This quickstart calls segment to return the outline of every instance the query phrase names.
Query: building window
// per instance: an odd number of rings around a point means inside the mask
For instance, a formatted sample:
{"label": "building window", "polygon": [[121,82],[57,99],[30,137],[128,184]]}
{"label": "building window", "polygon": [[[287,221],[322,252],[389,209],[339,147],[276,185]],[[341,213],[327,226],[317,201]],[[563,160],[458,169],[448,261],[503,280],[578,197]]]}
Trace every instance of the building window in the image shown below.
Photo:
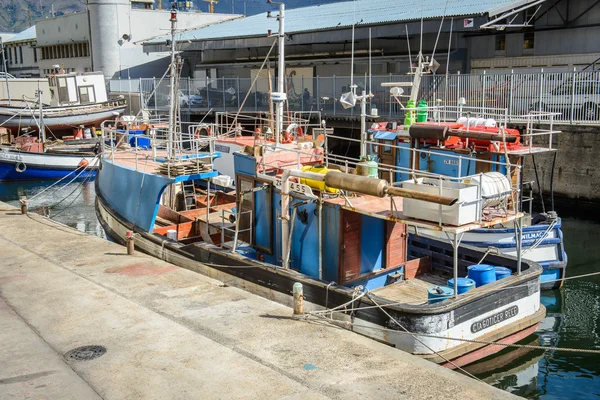
{"label": "building window", "polygon": [[503,35],[496,35],[495,40],[495,50],[498,51],[505,51],[506,49],[506,35],[502,34]]}
{"label": "building window", "polygon": [[38,59],[37,48],[35,47],[33,47],[33,51],[34,61],[35,62],[37,63]]}
{"label": "building window", "polygon": [[20,60],[20,64],[23,64],[23,55],[22,46],[19,46],[19,52]]}
{"label": "building window", "polygon": [[524,35],[524,43],[523,48],[526,49],[534,49],[534,32],[526,32]]}
{"label": "building window", "polygon": [[9,61],[9,64],[12,64],[12,54],[10,46],[9,48],[7,48],[8,57]]}

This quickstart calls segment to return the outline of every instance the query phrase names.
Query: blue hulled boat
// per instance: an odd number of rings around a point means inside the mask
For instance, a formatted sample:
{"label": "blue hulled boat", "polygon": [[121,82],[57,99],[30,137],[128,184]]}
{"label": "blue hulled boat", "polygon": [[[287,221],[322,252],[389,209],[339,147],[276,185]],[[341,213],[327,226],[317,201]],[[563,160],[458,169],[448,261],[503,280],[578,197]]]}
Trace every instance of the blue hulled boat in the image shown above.
{"label": "blue hulled boat", "polygon": [[[533,333],[546,313],[540,302],[540,276],[542,269],[537,263],[503,254],[494,254],[460,243],[466,232],[520,219],[524,215],[511,204],[503,210],[487,204],[478,186],[445,176],[443,187],[424,176],[416,188],[402,187],[377,178],[347,173],[329,165],[316,129],[306,137],[280,141],[284,124],[282,93],[272,95],[277,111],[274,136],[266,129],[254,132],[254,126],[269,126],[269,121],[255,120],[250,137],[242,130],[235,133],[249,142],[242,150],[230,152],[236,189],[231,192],[213,190],[210,182],[218,176],[214,161],[223,155],[215,150],[221,128],[212,124],[209,129],[176,123],[176,104],[172,100],[169,127],[141,136],[151,144],[143,148],[122,149],[114,145],[129,135],[103,126],[103,142],[109,144],[104,150],[96,181],[96,213],[108,235],[122,244],[134,237],[136,248],[173,263],[291,306],[294,287],[302,286],[306,316],[323,319],[452,368],[467,364],[499,350],[492,342],[513,343]],[[466,277],[470,267],[484,260],[486,264],[508,268],[507,277],[475,285]],[[175,94],[179,63],[172,54],[170,90]],[[451,241],[419,234],[422,229],[443,232]],[[173,44],[177,15],[175,9],[171,13]],[[517,195],[516,185],[510,185],[509,194]],[[284,34],[278,34],[282,46]]]}

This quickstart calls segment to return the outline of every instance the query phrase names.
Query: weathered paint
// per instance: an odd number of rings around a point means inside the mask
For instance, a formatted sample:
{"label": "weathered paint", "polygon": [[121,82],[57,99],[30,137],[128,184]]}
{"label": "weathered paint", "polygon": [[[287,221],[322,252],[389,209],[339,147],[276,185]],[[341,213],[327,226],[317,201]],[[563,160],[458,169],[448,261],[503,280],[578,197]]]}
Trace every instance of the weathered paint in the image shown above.
{"label": "weathered paint", "polygon": [[273,251],[272,246],[272,240],[273,234],[272,230],[273,226],[272,216],[271,195],[271,190],[262,190],[254,193],[254,210],[253,215],[254,223],[253,232],[255,240],[255,245],[269,253]]}
{"label": "weathered paint", "polygon": [[[318,206],[313,202],[296,207],[296,210],[292,207],[290,213],[296,212],[296,216],[292,235],[291,264],[293,268],[309,276],[318,278],[319,274],[318,261],[318,216],[314,214]],[[306,213],[307,218],[306,222],[302,222],[300,215]],[[292,204],[296,204],[301,201],[294,198]]]}
{"label": "weathered paint", "polygon": [[341,208],[330,204],[323,206],[323,263],[323,279],[328,282],[339,282],[338,274],[339,258],[339,250],[341,242],[340,235],[340,218]]}

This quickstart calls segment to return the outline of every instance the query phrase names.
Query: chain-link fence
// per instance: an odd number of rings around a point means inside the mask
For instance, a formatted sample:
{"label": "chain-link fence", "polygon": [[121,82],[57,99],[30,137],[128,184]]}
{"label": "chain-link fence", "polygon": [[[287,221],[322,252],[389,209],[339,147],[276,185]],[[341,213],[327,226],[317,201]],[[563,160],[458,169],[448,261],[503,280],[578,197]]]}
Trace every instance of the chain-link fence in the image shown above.
{"label": "chain-link fence", "polygon": [[[467,107],[488,108],[506,108],[509,116],[521,115],[533,112],[555,112],[560,114],[553,121],[570,124],[597,124],[600,117],[600,71],[581,72],[499,73],[436,75],[423,75],[418,99],[425,99],[429,105],[454,107],[464,100]],[[226,78],[207,79],[181,78],[178,93],[178,101],[182,111],[234,111],[240,109],[244,112],[267,111],[269,107],[268,88],[276,88],[276,81],[274,77],[269,85],[267,78],[258,78],[253,86],[251,78]],[[288,79],[287,86],[288,102],[286,111],[295,112],[322,111],[324,116],[360,116],[360,104],[345,110],[339,103],[340,94],[350,91],[351,82],[348,76],[317,77],[312,78],[296,77]],[[354,82],[358,95],[364,90],[373,94],[368,109],[376,108],[380,117],[398,119],[403,118],[404,112],[397,99],[390,95],[389,89],[381,86],[382,82],[411,82],[412,75],[391,75],[356,78]],[[169,104],[169,79],[142,78],[127,80],[110,80],[109,91],[113,93],[138,92],[146,107],[157,112],[166,111]],[[406,97],[399,97],[400,101],[405,105],[410,90],[405,90]]]}

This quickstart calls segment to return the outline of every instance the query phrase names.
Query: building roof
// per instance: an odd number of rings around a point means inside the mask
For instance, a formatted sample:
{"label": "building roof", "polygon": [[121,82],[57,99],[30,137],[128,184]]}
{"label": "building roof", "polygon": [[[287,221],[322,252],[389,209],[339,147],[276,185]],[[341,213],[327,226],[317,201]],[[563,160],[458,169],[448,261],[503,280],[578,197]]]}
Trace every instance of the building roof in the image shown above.
{"label": "building roof", "polygon": [[[429,19],[454,16],[468,16],[483,15],[495,10],[533,0],[370,0],[356,0],[285,10],[285,32],[291,34],[295,33],[348,27],[354,25],[369,25],[425,19]],[[264,13],[182,33],[176,40],[202,40],[265,36],[269,28],[275,33],[278,29],[278,21],[274,18],[267,19]],[[273,16],[278,12],[274,7]]]}
{"label": "building roof", "polygon": [[29,40],[36,40],[36,30],[35,25],[19,33],[12,37],[8,40],[5,41],[5,43],[10,43]]}

